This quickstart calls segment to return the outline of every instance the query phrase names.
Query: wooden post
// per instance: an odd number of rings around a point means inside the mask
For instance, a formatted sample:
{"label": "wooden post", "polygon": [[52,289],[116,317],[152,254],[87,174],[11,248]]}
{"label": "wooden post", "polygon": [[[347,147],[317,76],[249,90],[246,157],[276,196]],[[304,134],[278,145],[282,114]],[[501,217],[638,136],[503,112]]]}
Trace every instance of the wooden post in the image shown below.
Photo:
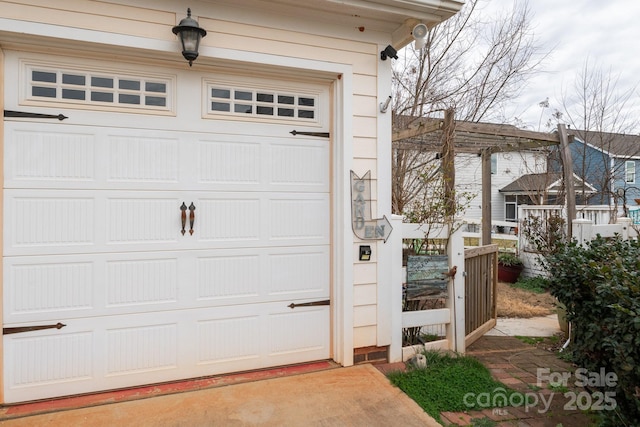
{"label": "wooden post", "polygon": [[617,219],[617,223],[621,225],[622,226],[622,230],[621,235],[623,240],[629,240],[630,236],[630,231],[632,227],[633,223],[633,219],[626,217],[622,217]]}
{"label": "wooden post", "polygon": [[573,221],[576,217],[575,191],[572,159],[566,127],[564,124],[558,124],[558,131],[560,142],[560,153],[563,166],[563,179],[565,191],[565,196],[567,211],[567,235],[572,237],[572,231]]}
{"label": "wooden post", "polygon": [[465,353],[465,338],[466,334],[465,325],[465,261],[464,238],[461,228],[456,228],[450,235],[447,249],[447,253],[450,265],[456,267],[457,271],[449,283],[449,297],[446,304],[451,309],[451,321],[447,336],[452,349],[457,352]]}
{"label": "wooden post", "polygon": [[447,251],[450,268],[456,268],[457,272],[448,283],[449,296],[445,305],[450,309],[450,322],[447,328],[447,338],[450,348],[457,352],[465,353],[465,342],[464,267],[465,263],[464,254],[464,240],[461,229],[454,226],[454,222],[457,209],[456,205],[455,184],[455,146],[454,142],[455,132],[454,111],[451,107],[445,110],[443,128],[442,166],[443,176],[445,221],[449,228],[449,239],[447,247]]}
{"label": "wooden post", "polygon": [[455,167],[454,163],[455,159],[454,134],[454,110],[450,108],[445,111],[444,119],[443,132],[442,161],[443,181],[444,190],[443,192],[445,205],[444,207],[447,224],[451,224],[456,213],[455,186]]}
{"label": "wooden post", "polygon": [[490,149],[485,149],[481,152],[482,168],[482,176],[481,180],[482,188],[482,209],[481,240],[480,245],[484,246],[491,244],[491,230],[492,224],[491,209],[492,211],[491,202],[491,157],[492,153]]}
{"label": "wooden post", "polygon": [[391,331],[391,341],[389,349],[389,362],[394,363],[403,361],[402,346],[402,293],[404,278],[402,272],[402,268],[403,216],[391,215],[390,221],[394,230],[388,241],[391,246],[390,250],[391,254],[391,267],[392,271],[391,278],[391,283],[387,284],[390,290],[385,296],[390,297],[391,313],[390,329]]}
{"label": "wooden post", "polygon": [[593,237],[593,222],[589,220],[585,219],[576,219],[572,221],[573,223],[573,233],[571,236],[571,238],[576,240],[580,246],[585,246]]}

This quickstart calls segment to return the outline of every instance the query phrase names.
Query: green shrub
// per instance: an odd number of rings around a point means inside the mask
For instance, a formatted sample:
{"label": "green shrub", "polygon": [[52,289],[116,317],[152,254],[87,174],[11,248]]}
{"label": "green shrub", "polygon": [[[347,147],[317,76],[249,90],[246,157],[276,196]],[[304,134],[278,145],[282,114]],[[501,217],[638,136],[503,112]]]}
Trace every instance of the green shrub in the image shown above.
{"label": "green shrub", "polygon": [[620,238],[606,239],[599,237],[582,247],[573,242],[563,246],[545,259],[543,264],[551,274],[550,290],[567,308],[567,317],[572,323],[572,348],[573,362],[591,373],[610,372],[617,374],[617,384],[613,387],[591,387],[592,392],[614,392],[617,409],[600,411],[604,425],[640,425],[640,377],[640,243],[636,241],[625,241]]}
{"label": "green shrub", "polygon": [[523,265],[523,261],[518,257],[514,254],[507,252],[501,252],[498,256],[498,263],[503,265],[506,266],[519,266]]}

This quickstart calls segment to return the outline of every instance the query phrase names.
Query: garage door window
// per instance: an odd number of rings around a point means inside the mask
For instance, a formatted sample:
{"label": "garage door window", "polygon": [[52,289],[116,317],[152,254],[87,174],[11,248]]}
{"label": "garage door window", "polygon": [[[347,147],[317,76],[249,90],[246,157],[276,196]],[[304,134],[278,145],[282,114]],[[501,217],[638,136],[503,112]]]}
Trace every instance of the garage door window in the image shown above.
{"label": "garage door window", "polygon": [[227,87],[220,85],[208,85],[209,114],[222,114],[242,116],[265,117],[305,121],[317,121],[318,99],[317,95],[244,88]]}
{"label": "garage door window", "polygon": [[78,103],[95,106],[115,106],[150,110],[169,110],[169,101],[173,83],[171,79],[128,76],[106,75],[102,73],[87,71],[51,69],[41,67],[31,66],[27,68],[29,86],[28,91],[28,98],[33,100]]}

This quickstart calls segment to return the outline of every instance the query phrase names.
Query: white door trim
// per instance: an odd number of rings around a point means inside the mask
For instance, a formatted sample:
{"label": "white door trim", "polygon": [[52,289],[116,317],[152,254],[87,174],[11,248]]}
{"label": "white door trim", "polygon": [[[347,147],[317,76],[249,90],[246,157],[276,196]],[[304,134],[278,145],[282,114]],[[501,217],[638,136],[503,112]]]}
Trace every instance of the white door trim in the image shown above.
{"label": "white door trim", "polygon": [[334,93],[332,117],[333,121],[333,171],[332,200],[334,208],[333,229],[333,292],[335,304],[334,315],[333,337],[335,350],[333,358],[344,366],[353,366],[354,334],[354,321],[353,317],[354,299],[353,270],[354,261],[353,256],[353,236],[351,232],[351,210],[350,173],[353,163],[352,128],[353,106],[352,108],[353,76],[351,67],[344,67],[341,79],[334,81]]}
{"label": "white door trim", "polygon": [[[0,156],[2,160],[0,163],[0,179],[2,179],[2,185],[0,185],[0,229],[3,230],[4,222],[4,161],[4,120],[0,120]],[[4,388],[5,379],[3,374],[5,361],[4,354],[4,340],[0,339],[0,402],[5,403]],[[0,80],[0,108],[4,113],[5,105],[5,97],[4,93],[5,80],[3,71]],[[4,283],[0,287],[0,323],[3,323],[4,314],[3,310],[4,304]],[[0,71],[5,69],[5,61],[4,50],[0,47]],[[0,261],[0,277],[3,277],[3,263]],[[4,246],[0,250],[0,258],[4,257]],[[5,240],[2,234],[0,241]],[[0,231],[0,234],[4,233]]]}
{"label": "white door trim", "polygon": [[[377,334],[377,346],[391,345],[393,333],[393,325],[388,321],[379,321],[383,319],[391,319],[394,307],[398,307],[393,299],[393,287],[398,284],[393,279],[391,266],[399,260],[394,259],[391,244],[378,240],[376,244],[378,251],[378,281]],[[391,182],[392,172],[388,154],[392,152],[391,134],[388,130],[392,128],[392,113],[378,113],[377,132],[378,137],[377,142],[377,192],[378,196],[377,201],[378,213],[373,217],[378,218],[388,215],[390,220],[392,209],[391,205],[392,195]],[[392,78],[391,63],[378,67],[378,91],[381,101],[391,95],[389,83]]]}

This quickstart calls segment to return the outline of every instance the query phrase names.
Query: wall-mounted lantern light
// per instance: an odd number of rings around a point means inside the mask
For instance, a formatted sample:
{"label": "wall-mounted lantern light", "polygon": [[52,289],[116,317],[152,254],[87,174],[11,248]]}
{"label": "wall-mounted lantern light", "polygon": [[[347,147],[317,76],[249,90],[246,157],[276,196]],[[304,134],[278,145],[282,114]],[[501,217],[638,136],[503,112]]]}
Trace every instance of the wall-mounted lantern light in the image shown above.
{"label": "wall-mounted lantern light", "polygon": [[201,39],[206,36],[206,30],[200,28],[198,22],[191,18],[191,9],[188,8],[187,13],[187,17],[180,21],[179,25],[173,27],[172,32],[178,36],[181,42],[182,48],[182,53],[185,59],[189,60],[189,64],[191,67],[193,62],[199,55],[198,50]]}

